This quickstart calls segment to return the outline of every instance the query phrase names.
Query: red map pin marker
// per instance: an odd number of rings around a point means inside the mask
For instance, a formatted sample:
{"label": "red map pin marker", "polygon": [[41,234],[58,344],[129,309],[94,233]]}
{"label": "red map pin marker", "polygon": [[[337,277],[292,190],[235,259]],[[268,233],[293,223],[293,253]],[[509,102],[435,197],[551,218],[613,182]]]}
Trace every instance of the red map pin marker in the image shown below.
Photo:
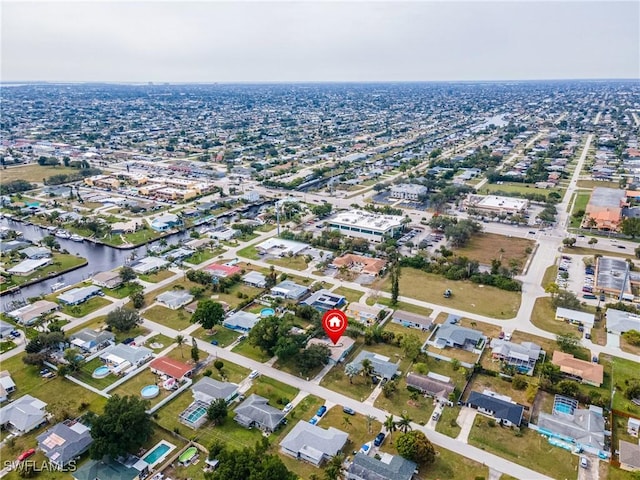
{"label": "red map pin marker", "polygon": [[348,325],[348,320],[346,315],[342,310],[333,309],[328,311],[323,315],[322,324],[324,331],[334,344],[338,342]]}

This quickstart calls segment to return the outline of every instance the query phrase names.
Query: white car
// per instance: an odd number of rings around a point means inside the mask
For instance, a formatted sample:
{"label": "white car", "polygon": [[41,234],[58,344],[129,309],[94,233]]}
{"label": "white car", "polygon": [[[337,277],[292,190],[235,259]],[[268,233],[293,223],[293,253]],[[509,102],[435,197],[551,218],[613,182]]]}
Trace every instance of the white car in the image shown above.
{"label": "white car", "polygon": [[284,408],[283,411],[284,413],[288,413],[293,408],[293,404],[292,403],[288,403]]}
{"label": "white car", "polygon": [[249,377],[250,379],[254,379],[259,376],[259,372],[257,370],[253,370],[250,374]]}

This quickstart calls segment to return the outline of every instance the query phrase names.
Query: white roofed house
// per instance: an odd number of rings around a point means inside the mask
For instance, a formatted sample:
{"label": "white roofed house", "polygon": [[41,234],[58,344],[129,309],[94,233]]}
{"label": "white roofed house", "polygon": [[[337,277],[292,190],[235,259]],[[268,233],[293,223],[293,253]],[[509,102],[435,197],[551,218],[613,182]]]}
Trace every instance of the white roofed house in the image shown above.
{"label": "white roofed house", "polygon": [[223,398],[228,404],[238,393],[238,385],[228,382],[222,382],[208,377],[204,377],[192,386],[192,392],[195,400],[200,401],[209,405],[215,400]]}
{"label": "white roofed house", "polygon": [[5,338],[11,335],[16,329],[14,325],[9,323],[2,320],[0,320],[0,339]]}
{"label": "white roofed house", "polygon": [[408,328],[413,328],[421,330],[426,331],[430,329],[433,323],[431,318],[420,315],[413,313],[400,310],[395,310],[392,315],[391,322],[396,323]]}
{"label": "white roofed house", "polygon": [[69,336],[72,345],[79,348],[85,352],[94,353],[101,349],[105,348],[111,345],[114,345],[115,335],[107,330],[97,331],[86,328],[76,333]]}
{"label": "white roofed house", "polygon": [[66,305],[77,305],[83,303],[93,297],[104,294],[100,288],[95,286],[89,286],[85,287],[81,287],[72,289],[65,292],[58,296],[58,300],[62,303]]}
{"label": "white roofed house", "polygon": [[168,291],[161,294],[156,297],[156,300],[171,309],[176,310],[185,305],[189,304],[194,298],[191,294],[186,291],[182,290],[171,290],[173,291]]}
{"label": "white roofed house", "polygon": [[606,312],[606,318],[607,322],[606,327],[609,332],[620,335],[631,330],[640,331],[640,316],[632,313],[609,308]]}
{"label": "white roofed house", "polygon": [[38,247],[32,246],[19,251],[20,254],[23,255],[29,259],[33,259],[48,258],[52,256],[52,253],[50,249],[45,247]]}
{"label": "white roofed house", "polygon": [[560,307],[558,307],[556,311],[556,320],[566,321],[567,322],[585,326],[589,329],[593,327],[595,320],[595,315],[585,312],[578,311]]}
{"label": "white roofed house", "polygon": [[309,290],[307,287],[299,285],[294,282],[289,280],[286,280],[281,282],[270,290],[271,295],[288,299],[295,300],[299,300],[307,294]]}
{"label": "white roofed house", "polygon": [[31,304],[27,305],[7,313],[7,315],[22,325],[32,325],[41,316],[52,312],[58,310],[59,306],[57,303],[44,300],[39,300]]}
{"label": "white roofed house", "polygon": [[4,402],[8,400],[8,396],[16,390],[16,386],[8,371],[0,371],[0,402]]}
{"label": "white roofed house", "polygon": [[374,306],[370,306],[362,303],[352,302],[347,307],[345,311],[347,316],[365,325],[369,326],[378,322],[378,316],[382,310],[382,308]]}
{"label": "white roofed house", "polygon": [[46,403],[29,395],[24,395],[5,406],[0,409],[0,425],[11,430],[19,435],[26,433],[36,428],[47,421]]}
{"label": "white roofed house", "polygon": [[99,358],[112,368],[113,373],[119,374],[125,371],[131,367],[135,368],[139,367],[148,361],[153,357],[153,351],[147,348],[140,346],[134,346],[119,344],[108,347],[102,351]]}
{"label": "white roofed house", "polygon": [[247,285],[259,288],[265,288],[267,283],[265,275],[259,272],[254,271],[250,271],[242,277],[242,281]]}
{"label": "white roofed house", "polygon": [[112,289],[119,287],[124,282],[120,276],[119,272],[108,271],[106,272],[101,272],[93,276],[92,283],[97,286]]}
{"label": "white roofed house", "polygon": [[519,344],[500,339],[495,338],[491,340],[490,346],[492,350],[492,358],[513,366],[517,369],[519,373],[524,373],[528,375],[532,375],[537,361],[543,352],[540,346],[532,342],[523,342]]}
{"label": "white roofed house", "polygon": [[52,263],[52,258],[38,258],[36,259],[29,259],[25,260],[14,266],[8,269],[7,272],[13,275],[22,276],[28,276],[34,273],[39,269]]}
{"label": "white roofed house", "polygon": [[308,462],[316,466],[320,466],[324,462],[332,458],[341,451],[348,439],[348,434],[333,427],[326,429],[311,424],[305,421],[300,420],[280,443],[282,452],[294,458]]}
{"label": "white roofed house", "polygon": [[243,311],[238,311],[227,317],[223,322],[223,326],[232,330],[247,332],[251,330],[256,324],[259,320],[258,316],[252,313]]}

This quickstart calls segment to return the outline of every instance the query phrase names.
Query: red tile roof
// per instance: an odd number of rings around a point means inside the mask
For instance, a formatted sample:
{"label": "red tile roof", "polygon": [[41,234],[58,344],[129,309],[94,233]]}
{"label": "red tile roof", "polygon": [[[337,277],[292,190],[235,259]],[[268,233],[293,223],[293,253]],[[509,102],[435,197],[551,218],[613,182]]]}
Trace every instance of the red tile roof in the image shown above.
{"label": "red tile roof", "polygon": [[193,369],[191,366],[182,362],[173,359],[168,357],[159,357],[150,362],[150,368],[160,372],[176,379],[180,379]]}
{"label": "red tile roof", "polygon": [[236,266],[223,265],[219,264],[211,264],[205,268],[208,272],[215,276],[220,277],[228,277],[233,275],[237,273],[241,273],[241,268]]}

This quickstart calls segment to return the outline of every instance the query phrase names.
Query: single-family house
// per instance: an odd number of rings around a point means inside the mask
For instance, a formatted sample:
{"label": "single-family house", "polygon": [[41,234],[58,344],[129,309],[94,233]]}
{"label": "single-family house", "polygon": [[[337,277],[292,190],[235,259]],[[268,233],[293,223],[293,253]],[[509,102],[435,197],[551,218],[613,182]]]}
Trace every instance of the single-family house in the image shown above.
{"label": "single-family house", "polygon": [[388,357],[373,352],[362,350],[352,362],[360,371],[362,368],[362,362],[366,359],[370,360],[374,374],[380,376],[381,378],[389,380],[398,375],[399,362],[395,363],[390,362]]}
{"label": "single-family house", "polygon": [[39,258],[37,259],[27,259],[8,269],[7,268],[7,272],[13,275],[22,276],[28,276],[34,273],[39,269],[52,263],[52,258]]}
{"label": "single-family house", "polygon": [[47,421],[47,414],[45,410],[46,403],[30,395],[24,395],[5,406],[0,409],[0,425],[13,431],[20,435],[28,432],[38,427]]}
{"label": "single-family house", "polygon": [[195,297],[185,290],[170,290],[172,291],[167,291],[157,296],[156,299],[158,302],[173,310],[177,310],[183,306],[189,304]]}
{"label": "single-family house", "polygon": [[377,323],[380,313],[383,309],[379,307],[366,305],[366,304],[355,302],[351,302],[347,307],[345,312],[348,317],[368,326]]}
{"label": "single-family house", "polygon": [[60,302],[66,305],[70,305],[71,306],[80,304],[85,302],[91,298],[100,295],[105,295],[100,288],[96,286],[87,286],[83,287],[74,288],[63,293],[57,297]]}
{"label": "single-family house", "polygon": [[492,358],[494,359],[516,367],[520,373],[525,373],[531,376],[542,351],[540,346],[532,342],[522,342],[519,344],[501,339],[493,338],[490,344],[492,351]]}
{"label": "single-family house", "polygon": [[312,345],[324,345],[328,347],[330,351],[329,364],[335,365],[342,362],[347,356],[353,348],[355,340],[350,337],[343,335],[335,345],[329,338],[313,338],[308,341],[306,347],[307,348]]}
{"label": "single-family house", "polygon": [[434,335],[434,343],[437,348],[446,348],[444,347],[458,348],[466,350],[472,350],[476,348],[484,337],[483,332],[457,325],[457,318],[451,315],[442,325],[438,326],[437,330]]}
{"label": "single-family house", "polygon": [[604,369],[601,364],[591,362],[578,359],[570,354],[555,350],[552,359],[552,363],[560,367],[560,371],[569,377],[577,379],[583,383],[599,387],[603,382]]}
{"label": "single-family house", "polygon": [[134,370],[153,358],[153,351],[145,347],[139,346],[134,346],[119,344],[107,348],[103,350],[99,357],[104,362],[111,367],[113,373],[118,374]]}
{"label": "single-family house", "polygon": [[164,356],[166,357],[158,357],[151,361],[149,365],[151,372],[157,375],[164,375],[180,382],[189,377],[190,377],[193,372],[193,367],[183,362]]}
{"label": "single-family house", "polygon": [[334,309],[338,309],[346,303],[346,297],[336,294],[324,289],[322,289],[315,292],[301,302],[301,304],[311,306],[322,312]]}
{"label": "single-family house", "polygon": [[111,271],[101,272],[93,276],[92,283],[97,286],[112,289],[119,287],[123,282],[119,272]]}
{"label": "single-family house", "polygon": [[423,331],[427,331],[431,329],[433,322],[431,318],[420,315],[414,313],[408,312],[401,310],[397,310],[392,313],[391,322],[394,323],[399,324],[405,327],[418,329]]}
{"label": "single-family house", "polygon": [[548,435],[551,433],[562,438],[565,442],[569,442],[582,449],[595,453],[604,452],[608,451],[606,437],[611,434],[605,429],[605,421],[602,408],[590,404],[589,408],[572,408],[571,413],[559,412],[554,410],[552,414],[541,412],[538,417],[538,421],[537,425],[540,432]]}
{"label": "single-family house", "polygon": [[412,480],[414,474],[417,468],[417,464],[398,455],[393,455],[386,453],[381,453],[382,457],[378,459],[359,452],[354,457],[352,462],[347,471],[347,480]]}
{"label": "single-family house", "polygon": [[628,442],[620,439],[619,444],[619,457],[620,467],[622,470],[634,472],[636,471],[640,471],[640,444]]}
{"label": "single-family house", "polygon": [[152,220],[150,223],[151,229],[162,232],[178,226],[182,224],[181,218],[174,214],[169,213],[165,213]]}
{"label": "single-family house", "polygon": [[418,390],[424,394],[444,402],[450,401],[450,395],[455,391],[455,385],[448,377],[436,374],[430,371],[428,375],[423,375],[411,372],[406,377],[406,385]]}
{"label": "single-family house", "polygon": [[52,464],[61,469],[88,450],[93,441],[89,428],[81,423],[73,420],[57,424],[37,437],[38,447],[42,451]]}
{"label": "single-family house", "polygon": [[503,424],[509,426],[520,426],[523,417],[524,407],[511,401],[505,400],[506,397],[497,395],[493,392],[486,390],[482,393],[475,391],[471,392],[467,401],[468,406],[476,409],[480,412],[488,415],[498,420]]}
{"label": "single-family house", "polygon": [[137,463],[130,462],[126,465],[110,458],[104,460],[89,460],[72,473],[74,480],[140,480],[147,477],[149,465],[141,459]]}
{"label": "single-family house", "polygon": [[282,452],[298,460],[303,460],[316,466],[320,466],[324,462],[334,457],[344,446],[348,439],[348,434],[333,427],[326,429],[313,425],[306,421],[300,420],[279,444]]}
{"label": "single-family house", "polygon": [[52,256],[52,253],[50,249],[45,247],[40,247],[32,246],[26,248],[19,251],[19,253],[29,259],[35,259],[48,258]]}
{"label": "single-family house", "polygon": [[143,257],[131,265],[131,268],[138,274],[149,274],[168,266],[170,262],[164,259],[157,257]]}
{"label": "single-family house", "polygon": [[4,402],[8,400],[9,395],[15,391],[16,386],[8,371],[0,371],[0,402]]}
{"label": "single-family house", "polygon": [[215,264],[215,263],[206,267],[205,271],[217,278],[225,278],[230,277],[236,274],[240,274],[243,270],[241,268],[235,265]]}
{"label": "single-family house", "polygon": [[261,430],[269,433],[275,431],[282,423],[285,417],[284,413],[280,410],[269,405],[267,399],[256,394],[252,394],[236,407],[234,420],[239,424],[247,428],[257,427]]}
{"label": "single-family house", "polygon": [[86,328],[78,332],[70,335],[70,340],[71,344],[85,352],[90,353],[94,353],[115,343],[115,335],[107,330],[98,331]]}
{"label": "single-family house", "polygon": [[247,332],[251,330],[256,324],[259,320],[259,316],[249,312],[241,311],[237,311],[232,314],[226,318],[223,322],[223,326],[230,329],[243,332]]}
{"label": "single-family house", "polygon": [[21,240],[11,240],[4,242],[0,242],[0,253],[4,254],[16,250],[26,247],[30,246],[29,242]]}
{"label": "single-family house", "polygon": [[28,326],[33,324],[40,317],[57,310],[59,306],[57,303],[45,300],[39,300],[30,304],[29,304],[7,313],[7,315],[20,324]]}
{"label": "single-family house", "polygon": [[578,311],[566,308],[558,307],[556,310],[556,320],[564,321],[575,324],[582,325],[590,329],[593,327],[595,320],[595,315],[590,313]]}
{"label": "single-family house", "polygon": [[218,399],[223,399],[228,403],[232,401],[238,394],[238,385],[228,382],[222,382],[205,376],[192,386],[192,393],[195,401],[200,401],[208,405]]}
{"label": "single-family house", "polygon": [[242,277],[242,281],[247,285],[258,288],[265,288],[267,284],[265,275],[259,272],[254,271],[250,271]]}
{"label": "single-family house", "polygon": [[9,337],[16,329],[13,325],[9,323],[2,320],[0,320],[0,339]]}
{"label": "single-family house", "polygon": [[274,296],[297,301],[304,297],[308,293],[309,289],[307,287],[299,285],[292,281],[288,280],[284,280],[277,285],[270,289],[270,293]]}

